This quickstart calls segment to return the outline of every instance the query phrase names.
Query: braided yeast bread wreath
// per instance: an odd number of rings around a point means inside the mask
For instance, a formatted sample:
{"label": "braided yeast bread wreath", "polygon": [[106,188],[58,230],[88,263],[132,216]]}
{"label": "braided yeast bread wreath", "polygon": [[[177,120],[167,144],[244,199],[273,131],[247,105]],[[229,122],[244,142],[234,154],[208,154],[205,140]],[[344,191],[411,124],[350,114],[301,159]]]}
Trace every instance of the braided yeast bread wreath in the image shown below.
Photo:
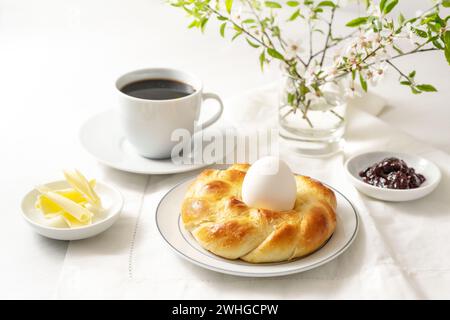
{"label": "braided yeast bread wreath", "polygon": [[186,229],[189,230],[202,247],[219,256],[229,259],[240,259],[252,263],[276,262],[289,260],[307,255],[318,249],[330,238],[336,227],[336,198],[332,191],[317,181],[305,176],[296,176],[297,196],[294,209],[281,212],[249,207],[242,201],[241,194],[242,183],[250,164],[234,164],[226,170],[216,170],[210,169],[204,170],[190,186],[185,196],[182,206],[182,220]]}

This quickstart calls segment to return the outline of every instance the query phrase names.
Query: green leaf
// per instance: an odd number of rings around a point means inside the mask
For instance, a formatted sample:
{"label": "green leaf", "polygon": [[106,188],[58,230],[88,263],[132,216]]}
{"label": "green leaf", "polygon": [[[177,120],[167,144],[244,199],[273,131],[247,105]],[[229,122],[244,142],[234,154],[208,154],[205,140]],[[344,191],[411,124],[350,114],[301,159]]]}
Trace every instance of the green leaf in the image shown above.
{"label": "green leaf", "polygon": [[418,18],[414,17],[415,18],[411,18],[405,21],[407,24],[408,22],[412,24],[418,20]]}
{"label": "green leaf", "polygon": [[445,51],[445,56],[448,63],[450,66],[450,47],[446,47],[444,53]]}
{"label": "green leaf", "polygon": [[399,83],[406,86],[410,86],[412,83],[409,81],[402,81]]}
{"label": "green leaf", "polygon": [[446,47],[450,47],[450,30],[448,30],[444,33],[443,38],[443,40]]}
{"label": "green leaf", "polygon": [[203,18],[200,23],[200,28],[202,32],[204,32],[206,25],[208,21],[208,18]]}
{"label": "green leaf", "polygon": [[421,94],[422,92],[421,91],[416,89],[414,86],[410,86],[411,90],[413,94]]}
{"label": "green leaf", "polygon": [[262,51],[259,57],[260,65],[262,71],[264,68],[264,64],[266,60],[265,55],[265,51]]}
{"label": "green leaf", "polygon": [[361,73],[360,72],[359,78],[361,86],[366,93],[368,88],[367,83],[363,77]]}
{"label": "green leaf", "polygon": [[284,60],[283,54],[282,56],[277,50],[276,50],[272,48],[269,48],[268,47],[267,52],[271,57],[285,61]]}
{"label": "green leaf", "polygon": [[242,35],[242,31],[237,31],[234,36],[233,36],[231,40],[233,41],[238,37],[241,35]]}
{"label": "green leaf", "polygon": [[293,21],[297,19],[300,15],[300,10],[296,10],[289,18],[288,21]]}
{"label": "green leaf", "polygon": [[368,19],[368,17],[359,17],[350,21],[345,25],[348,27],[356,27],[358,26],[366,23]]}
{"label": "green leaf", "polygon": [[254,48],[258,48],[261,46],[259,45],[255,43],[254,43],[247,38],[246,39],[247,43]]}
{"label": "green leaf", "polygon": [[418,89],[425,92],[437,92],[437,89],[433,86],[429,84],[421,84],[416,86],[417,88]]}
{"label": "green leaf", "polygon": [[225,37],[225,30],[227,23],[226,22],[222,23],[222,24],[220,28],[220,35],[223,37]]}
{"label": "green leaf", "polygon": [[428,36],[427,32],[416,28],[413,28],[413,32],[420,37],[424,38],[428,38]]}
{"label": "green leaf", "polygon": [[383,12],[386,4],[387,0],[381,0],[380,3],[379,8],[380,6],[380,11]]}
{"label": "green leaf", "polygon": [[331,7],[333,8],[337,6],[331,1],[323,1],[321,2],[316,6],[320,7],[324,7],[326,6]]}
{"label": "green leaf", "polygon": [[301,4],[297,1],[287,1],[287,5],[291,7],[296,7],[300,5]]}
{"label": "green leaf", "polygon": [[398,17],[398,22],[400,25],[404,25],[403,24],[405,21],[406,20],[403,14],[401,12]]}
{"label": "green leaf", "polygon": [[295,95],[291,93],[288,93],[288,95],[287,99],[288,105],[292,105],[294,100]]}
{"label": "green leaf", "polygon": [[429,23],[433,21],[434,22],[436,18],[436,15],[434,14],[432,15],[431,15],[423,19],[420,23],[422,25],[428,24]]}
{"label": "green leaf", "polygon": [[397,4],[398,4],[398,0],[391,0],[387,2],[384,8],[383,13],[386,14],[387,14],[392,11]]}
{"label": "green leaf", "polygon": [[400,54],[403,54],[403,51],[395,45],[392,46],[395,51]]}
{"label": "green leaf", "polygon": [[450,32],[449,30],[445,32],[443,36],[443,40],[445,45],[445,51],[444,49],[446,59],[450,66]]}
{"label": "green leaf", "polygon": [[439,50],[443,50],[446,48],[437,40],[436,40],[432,41],[432,42],[436,48],[441,49]]}
{"label": "green leaf", "polygon": [[269,8],[279,9],[283,7],[277,2],[271,1],[265,1],[265,6]]}
{"label": "green leaf", "polygon": [[243,24],[255,23],[255,20],[253,19],[244,19],[246,20],[242,21],[242,25]]}
{"label": "green leaf", "polygon": [[304,82],[301,82],[300,89],[300,94],[301,96],[305,96],[309,91],[310,93],[310,89],[306,86]]}
{"label": "green leaf", "polygon": [[198,20],[194,20],[188,25],[188,29],[190,29],[198,26],[199,21]]}
{"label": "green leaf", "polygon": [[413,72],[409,73],[408,77],[410,78],[414,78],[416,74],[416,71],[411,71]]}
{"label": "green leaf", "polygon": [[450,6],[450,0],[443,0],[442,5],[445,7],[449,8]]}
{"label": "green leaf", "polygon": [[233,0],[225,0],[225,6],[228,13],[229,14],[231,14],[232,4],[233,6]]}

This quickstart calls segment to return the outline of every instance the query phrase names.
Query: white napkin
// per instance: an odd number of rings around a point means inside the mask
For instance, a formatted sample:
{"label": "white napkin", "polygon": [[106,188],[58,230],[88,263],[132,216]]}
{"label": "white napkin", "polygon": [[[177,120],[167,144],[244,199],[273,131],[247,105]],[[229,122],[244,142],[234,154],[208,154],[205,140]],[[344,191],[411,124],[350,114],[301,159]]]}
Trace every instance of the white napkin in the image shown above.
{"label": "white napkin", "polygon": [[[355,241],[348,251],[328,264],[310,271],[285,277],[261,279],[229,276],[202,269],[176,256],[162,240],[155,226],[154,217],[156,206],[166,191],[176,183],[199,172],[165,176],[144,176],[127,174],[110,169],[102,169],[103,180],[113,183],[124,192],[126,204],[122,217],[110,230],[95,238],[70,243],[56,296],[60,298],[97,298],[248,299],[282,299],[401,298],[450,298],[450,203],[447,198],[450,191],[450,156],[421,143],[398,131],[371,115],[356,108],[351,108],[348,115],[349,120],[345,153],[322,159],[310,159],[291,154],[283,155],[294,170],[318,178],[332,185],[342,192],[357,206],[361,219],[361,228]],[[379,149],[409,152],[419,154],[435,162],[442,170],[443,178],[437,190],[427,197],[416,201],[404,203],[389,203],[371,199],[358,193],[345,179],[342,164],[345,157],[356,152]],[[232,111],[231,105],[251,105],[247,97],[228,102],[227,108]],[[258,101],[269,101],[274,95],[269,91],[262,97],[257,97]],[[252,120],[261,125],[256,115]]]}

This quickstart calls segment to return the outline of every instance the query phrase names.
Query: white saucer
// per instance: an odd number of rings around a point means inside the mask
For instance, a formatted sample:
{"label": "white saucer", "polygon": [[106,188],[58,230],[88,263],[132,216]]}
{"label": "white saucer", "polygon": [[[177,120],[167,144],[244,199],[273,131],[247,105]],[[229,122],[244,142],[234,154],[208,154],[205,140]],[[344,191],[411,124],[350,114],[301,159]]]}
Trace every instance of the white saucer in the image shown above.
{"label": "white saucer", "polygon": [[[205,167],[219,161],[224,158],[225,152],[219,152],[208,162],[188,164],[175,164],[171,159],[155,160],[146,158],[141,156],[136,153],[133,147],[127,140],[121,130],[119,120],[116,115],[115,111],[111,109],[96,115],[84,123],[81,128],[79,135],[82,146],[93,156],[100,162],[113,168],[123,171],[141,174],[172,174],[190,171]],[[217,128],[213,127],[205,130],[217,130]]]}
{"label": "white saucer", "polygon": [[180,211],[181,204],[188,187],[194,179],[190,179],[176,186],[165,195],[159,204],[156,213],[156,224],[162,237],[175,252],[187,260],[201,267],[221,273],[249,277],[268,277],[281,276],[301,272],[315,268],[336,258],[346,250],[354,240],[358,231],[359,219],[356,210],[349,200],[333,187],[337,200],[337,225],[334,234],[321,249],[303,258],[297,260],[281,263],[252,264],[239,260],[228,260],[217,256],[207,251],[200,246],[189,232],[185,230],[181,222]]}
{"label": "white saucer", "polygon": [[[41,212],[35,208],[35,203],[39,193],[35,188],[26,194],[22,201],[22,212],[25,219],[36,232],[48,238],[59,240],[79,240],[95,236],[111,227],[119,217],[123,206],[123,199],[121,193],[116,189],[104,183],[97,181],[95,189],[102,201],[102,204],[105,210],[97,220],[94,219],[92,224],[85,226],[73,228],[59,228],[50,226],[46,224],[46,220]],[[70,187],[68,183],[64,180],[44,184],[51,189],[62,189]]]}

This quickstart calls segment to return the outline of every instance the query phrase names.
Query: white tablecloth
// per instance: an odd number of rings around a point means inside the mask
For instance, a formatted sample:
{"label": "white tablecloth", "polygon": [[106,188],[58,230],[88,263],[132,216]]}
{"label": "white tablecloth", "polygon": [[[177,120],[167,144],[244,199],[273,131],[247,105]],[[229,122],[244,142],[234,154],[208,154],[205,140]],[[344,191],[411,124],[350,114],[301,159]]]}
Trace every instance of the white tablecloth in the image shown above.
{"label": "white tablecloth", "polygon": [[[375,117],[356,108],[350,110],[345,152],[329,158],[319,159],[304,158],[289,152],[282,154],[294,171],[320,179],[342,191],[357,206],[361,219],[361,228],[357,238],[348,251],[335,260],[314,270],[290,276],[264,279],[229,276],[202,269],[176,256],[162,240],[155,225],[154,216],[157,204],[166,191],[178,182],[199,172],[163,176],[150,176],[132,175],[101,167],[102,179],[111,182],[124,192],[126,203],[122,218],[108,231],[96,238],[70,243],[56,296],[60,298],[113,298],[238,299],[263,299],[362,298],[450,298],[450,225],[449,178],[450,172],[448,155],[421,143],[387,125]],[[406,203],[389,203],[371,199],[357,192],[345,178],[342,165],[344,158],[356,152],[381,149],[408,152],[422,155],[438,164],[443,172],[443,179],[437,190],[424,199]],[[229,109],[233,104],[246,105],[242,99],[228,102]]]}
{"label": "white tablecloth", "polygon": [[[99,0],[93,1],[59,0],[0,0],[0,102],[2,113],[0,117],[0,138],[2,144],[0,178],[0,211],[3,227],[0,233],[0,298],[47,298],[54,297],[66,253],[67,243],[48,240],[32,232],[21,217],[19,204],[22,196],[35,185],[49,180],[61,178],[61,169],[77,167],[89,176],[107,176],[126,189],[126,180],[134,188],[144,187],[141,177],[127,176],[97,165],[79,146],[77,133],[81,123],[94,114],[115,105],[114,80],[121,73],[138,68],[153,66],[171,66],[193,71],[205,82],[205,90],[218,92],[222,97],[232,97],[277,79],[278,71],[276,67],[261,73],[255,51],[243,41],[225,42],[211,23],[204,34],[185,27],[188,23],[182,10],[172,8],[163,0]],[[420,56],[411,55],[398,60],[399,66],[406,71],[417,70],[418,80],[435,85],[439,90],[438,94],[410,95],[409,89],[398,85],[397,76],[394,72],[375,90],[387,98],[390,107],[379,117],[418,138],[445,151],[450,152],[448,119],[450,115],[448,81],[448,66],[442,54],[431,52]],[[402,13],[411,14],[424,5],[421,0],[400,1]],[[443,215],[422,220],[428,228],[435,228],[447,215]],[[128,249],[128,244],[101,253],[106,259]],[[345,12],[335,20],[337,25],[349,20],[352,12]],[[449,249],[447,243],[439,243],[437,250]],[[127,224],[127,213],[117,226]],[[443,260],[439,267],[430,269],[445,269]],[[432,287],[433,276],[429,281],[422,277]]]}

